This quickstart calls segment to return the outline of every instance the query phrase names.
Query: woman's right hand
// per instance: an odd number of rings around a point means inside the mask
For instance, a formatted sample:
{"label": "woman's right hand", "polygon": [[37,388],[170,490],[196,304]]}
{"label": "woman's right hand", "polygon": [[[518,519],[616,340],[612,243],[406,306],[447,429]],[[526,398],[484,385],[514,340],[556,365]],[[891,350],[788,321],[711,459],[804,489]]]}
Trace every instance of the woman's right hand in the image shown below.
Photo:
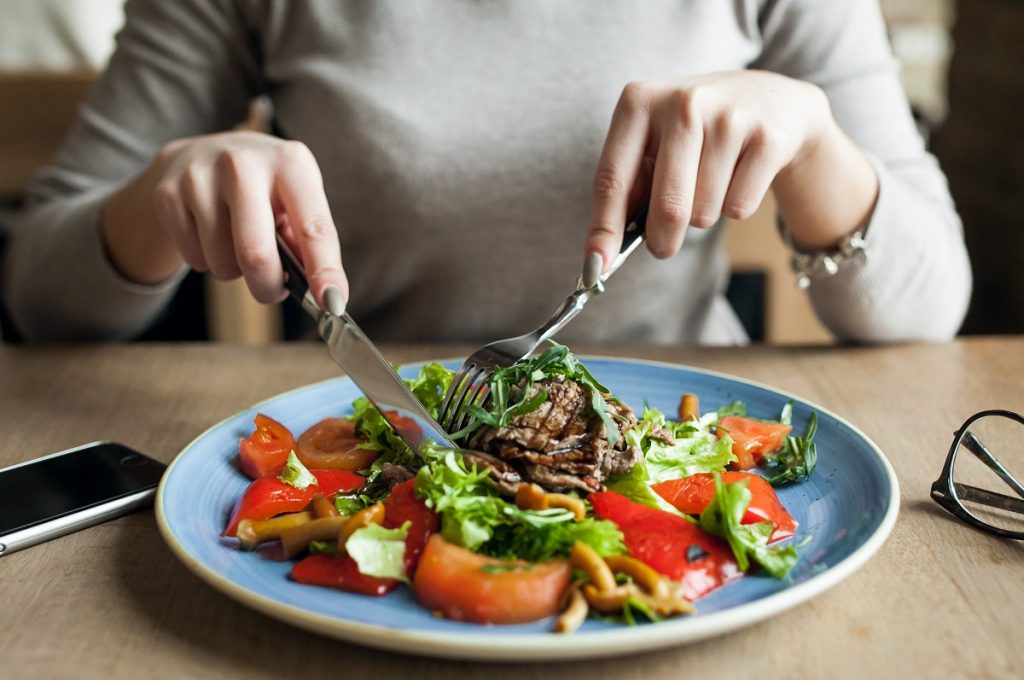
{"label": "woman's right hand", "polygon": [[324,289],[335,286],[348,298],[348,283],[342,266],[338,233],[330,213],[318,165],[309,149],[301,142],[285,141],[262,133],[237,131],[182,139],[165,144],[147,170],[111,197],[103,213],[102,230],[111,262],[131,281],[153,284],[169,277],[185,264],[223,280],[243,276],[254,297],[262,303],[280,302],[286,295],[275,235],[278,230],[302,261],[313,296],[322,306]]}

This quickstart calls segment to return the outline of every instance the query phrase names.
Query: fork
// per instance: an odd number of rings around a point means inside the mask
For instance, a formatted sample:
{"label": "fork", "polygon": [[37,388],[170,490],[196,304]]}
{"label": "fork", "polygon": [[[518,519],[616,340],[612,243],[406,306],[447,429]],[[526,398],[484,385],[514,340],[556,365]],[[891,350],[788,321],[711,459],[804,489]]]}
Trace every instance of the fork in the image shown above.
{"label": "fork", "polygon": [[551,338],[580,313],[589,299],[603,292],[605,282],[644,241],[648,208],[645,204],[634,216],[626,227],[620,252],[604,274],[600,274],[599,261],[595,269],[589,260],[574,290],[543,325],[526,334],[493,342],[478,349],[467,357],[453,379],[444,397],[438,416],[438,422],[447,433],[457,433],[468,425],[471,417],[466,407],[473,404],[481,407],[486,400],[488,380],[496,370],[510,366],[528,357],[543,343]]}

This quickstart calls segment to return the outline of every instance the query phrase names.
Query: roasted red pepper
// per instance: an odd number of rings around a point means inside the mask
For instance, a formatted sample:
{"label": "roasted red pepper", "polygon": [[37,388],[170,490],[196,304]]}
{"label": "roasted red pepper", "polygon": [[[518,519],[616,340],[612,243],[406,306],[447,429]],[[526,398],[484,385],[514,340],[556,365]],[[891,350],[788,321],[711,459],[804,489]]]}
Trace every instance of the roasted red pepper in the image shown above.
{"label": "roasted red pepper", "polygon": [[291,576],[296,582],[312,585],[335,588],[366,595],[381,596],[393,590],[399,582],[393,579],[379,578],[362,574],[354,560],[349,555],[339,556],[322,554],[308,555],[292,567]]}
{"label": "roasted red pepper", "polygon": [[[399,528],[408,520],[410,525],[406,540],[405,563],[407,573],[411,576],[415,570],[427,542],[431,535],[439,531],[440,517],[415,495],[413,479],[395,486],[385,500],[385,517],[382,524],[385,528]],[[292,567],[292,578],[301,583],[335,588],[347,591],[371,595],[382,595],[394,589],[399,584],[398,580],[372,577],[360,573],[357,565],[351,557],[324,555],[310,555]]]}
{"label": "roasted red pepper", "polygon": [[692,601],[715,589],[742,576],[729,547],[725,542],[704,532],[694,523],[682,517],[654,508],[636,503],[615,492],[605,491],[590,494],[589,499],[597,516],[615,522],[623,532],[627,549],[635,557],[670,578],[682,582],[686,597]]}
{"label": "roasted red pepper", "polygon": [[239,522],[245,519],[259,520],[266,519],[285,513],[302,511],[311,501],[314,495],[318,493],[328,497],[340,491],[353,491],[363,486],[366,478],[346,470],[311,470],[318,483],[302,489],[289,485],[272,476],[262,477],[252,482],[236,503],[227,526],[222,536],[234,536]]}
{"label": "roasted red pepper", "polygon": [[[742,525],[770,521],[774,527],[770,542],[777,541],[792,536],[795,532],[798,524],[781,503],[773,488],[764,478],[751,473],[733,471],[721,473],[723,483],[728,484],[746,479],[752,496],[751,501],[741,521]],[[715,492],[713,475],[709,473],[698,473],[682,479],[668,481],[653,485],[652,489],[680,511],[692,515],[699,515],[713,499]]]}

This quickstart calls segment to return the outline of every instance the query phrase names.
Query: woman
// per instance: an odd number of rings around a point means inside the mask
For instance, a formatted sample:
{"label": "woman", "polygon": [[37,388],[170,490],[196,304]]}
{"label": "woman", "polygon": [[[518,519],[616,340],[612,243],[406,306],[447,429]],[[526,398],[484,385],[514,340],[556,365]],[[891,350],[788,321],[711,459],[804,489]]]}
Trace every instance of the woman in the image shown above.
{"label": "woman", "polygon": [[[336,286],[369,336],[381,340],[482,340],[518,334],[540,323],[570,288],[585,257],[596,252],[605,267],[617,251],[628,215],[649,198],[648,253],[637,254],[561,338],[600,341],[740,343],[744,334],[723,297],[727,271],[718,223],[723,216],[742,218],[773,188],[785,230],[797,248],[812,254],[809,291],[820,317],[839,338],[869,341],[951,337],[965,314],[971,279],[960,228],[943,177],[914,130],[874,2],[820,3],[809,0],[614,2],[218,2],[130,2],[117,51],[55,164],[41,175],[7,251],[5,296],[10,313],[28,338],[129,337],[158,315],[187,266],[225,279],[243,275],[256,299],[269,304],[283,297],[274,233],[278,228],[302,257],[316,298]],[[263,94],[273,102],[278,136],[223,131],[242,119],[251,97]],[[825,270],[823,256],[840,249],[839,266]]]}

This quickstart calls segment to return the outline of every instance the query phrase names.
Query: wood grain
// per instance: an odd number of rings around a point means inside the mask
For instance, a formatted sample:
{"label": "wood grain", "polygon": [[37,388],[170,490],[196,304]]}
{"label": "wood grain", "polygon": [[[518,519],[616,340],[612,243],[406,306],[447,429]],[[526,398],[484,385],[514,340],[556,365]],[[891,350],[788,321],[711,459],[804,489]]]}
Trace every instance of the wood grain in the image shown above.
{"label": "wood grain", "polygon": [[[497,680],[522,676],[600,679],[702,677],[1019,677],[1024,651],[1016,641],[1024,605],[1024,545],[987,536],[955,522],[928,499],[929,484],[937,476],[954,429],[973,411],[994,406],[1024,411],[1024,338],[987,338],[946,344],[864,348],[770,348],[722,349],[623,347],[579,347],[579,351],[677,362],[730,373],[790,391],[844,415],[874,439],[893,462],[902,487],[902,513],[892,536],[876,557],[849,579],[797,609],[723,638],[642,656],[577,663],[535,665],[464,663],[385,654],[303,632],[249,610],[203,584],[175,559],[159,537],[152,512],[143,512],[0,558],[0,677],[71,677],[410,677]],[[221,345],[116,345],[65,347],[0,347],[0,467],[94,439],[117,439],[167,461],[209,426],[255,402],[285,390],[337,375],[320,345],[293,344],[256,347]],[[396,361],[464,355],[467,347],[387,347],[388,357]]]}

